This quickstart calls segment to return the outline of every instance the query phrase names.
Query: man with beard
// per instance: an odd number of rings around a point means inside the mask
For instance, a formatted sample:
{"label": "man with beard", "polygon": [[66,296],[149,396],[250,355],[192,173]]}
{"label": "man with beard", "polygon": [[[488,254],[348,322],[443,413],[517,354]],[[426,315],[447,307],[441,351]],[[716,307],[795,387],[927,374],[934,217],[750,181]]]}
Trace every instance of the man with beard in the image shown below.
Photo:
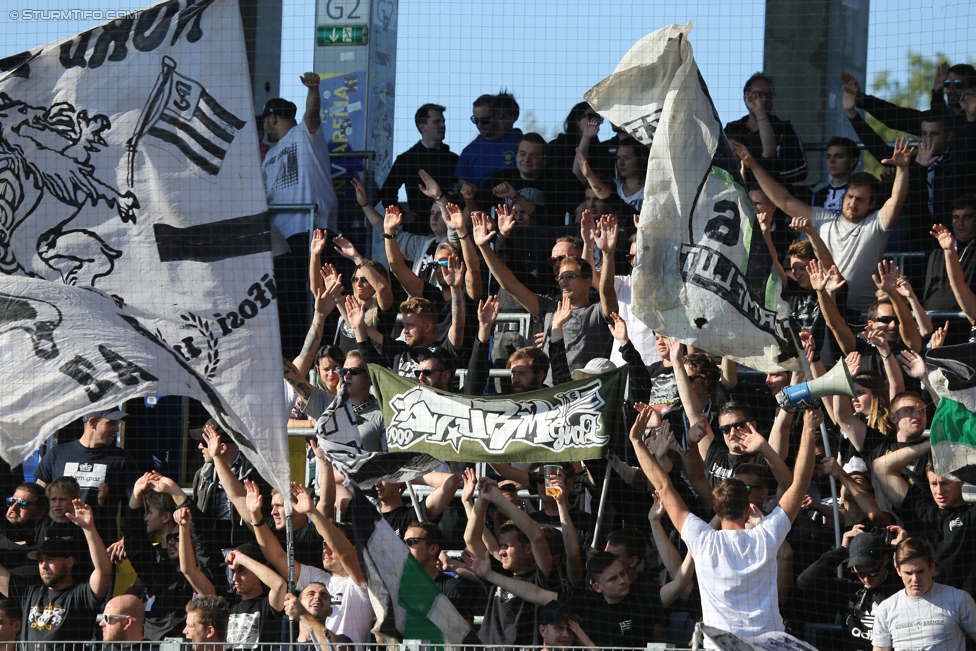
{"label": "man with beard", "polygon": [[[777,207],[795,219],[809,219],[829,250],[849,288],[847,303],[848,309],[863,310],[873,301],[875,290],[871,277],[908,197],[908,166],[911,160],[911,152],[906,141],[901,139],[896,142],[893,155],[881,162],[886,165],[894,165],[897,169],[891,196],[880,209],[875,210],[876,179],[868,174],[860,173],[852,175],[848,183],[840,214],[823,208],[816,208],[794,197],[785,187],[774,180],[744,146],[734,141],[730,141],[730,146],[745,168],[752,170],[762,190]],[[815,252],[818,244],[814,241]]]}
{"label": "man with beard", "polygon": [[125,651],[142,648],[149,649],[149,644],[139,644],[146,640],[144,633],[145,604],[136,596],[129,594],[122,594],[108,601],[101,614],[97,617],[98,625],[101,630],[102,640],[105,644],[104,651]]}
{"label": "man with beard", "polygon": [[82,530],[95,568],[87,583],[75,584],[72,572],[76,559],[81,557],[78,540],[48,539],[41,542],[36,553],[41,585],[11,574],[6,568],[0,567],[0,593],[18,600],[26,617],[24,632],[25,648],[31,651],[47,648],[49,642],[82,640],[90,637],[93,619],[98,612],[111,582],[112,568],[105,546],[95,527],[91,508],[80,500],[74,500],[74,513],[66,516]]}
{"label": "man with beard", "polygon": [[5,519],[0,521],[0,565],[15,571],[22,567],[30,574],[34,573],[33,564],[25,560],[25,552],[36,550],[36,546],[45,536],[45,532],[52,522],[46,517],[48,511],[49,501],[42,486],[31,482],[26,482],[19,485],[7,500],[8,507]]}

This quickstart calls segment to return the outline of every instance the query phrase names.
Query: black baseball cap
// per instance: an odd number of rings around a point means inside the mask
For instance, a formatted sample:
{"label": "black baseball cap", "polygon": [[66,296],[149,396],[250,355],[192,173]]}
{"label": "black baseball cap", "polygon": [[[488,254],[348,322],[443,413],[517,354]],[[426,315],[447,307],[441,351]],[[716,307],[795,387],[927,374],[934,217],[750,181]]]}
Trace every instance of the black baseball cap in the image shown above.
{"label": "black baseball cap", "polygon": [[38,560],[39,556],[43,555],[55,557],[72,557],[79,558],[81,555],[81,542],[80,538],[66,536],[60,537],[45,538],[39,544],[37,549],[28,553],[27,556],[29,560]]}
{"label": "black baseball cap", "polygon": [[205,423],[204,427],[191,429],[188,431],[192,439],[199,441],[203,441],[203,432],[205,428],[209,426],[213,427],[218,434],[221,442],[232,443],[233,441],[226,431],[225,431],[215,419],[211,418]]}
{"label": "black baseball cap", "polygon": [[579,619],[576,610],[571,602],[566,602],[557,600],[553,600],[538,608],[538,622],[541,624],[556,624],[564,621],[570,618]]}
{"label": "black baseball cap", "polygon": [[891,546],[886,543],[883,538],[872,533],[863,533],[856,536],[851,540],[850,547],[850,554],[848,566],[872,567],[877,565],[882,561],[884,556],[891,553]]}
{"label": "black baseball cap", "polygon": [[281,118],[292,120],[296,119],[297,111],[297,106],[293,103],[282,98],[272,98],[266,102],[263,112],[257,117],[262,120],[270,115],[275,115]]}

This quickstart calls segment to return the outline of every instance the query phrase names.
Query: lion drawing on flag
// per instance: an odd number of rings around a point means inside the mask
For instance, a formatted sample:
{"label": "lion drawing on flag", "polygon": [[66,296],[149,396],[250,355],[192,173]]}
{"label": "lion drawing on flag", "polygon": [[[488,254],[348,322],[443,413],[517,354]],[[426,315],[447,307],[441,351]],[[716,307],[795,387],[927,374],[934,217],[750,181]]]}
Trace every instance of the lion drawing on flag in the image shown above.
{"label": "lion drawing on flag", "polygon": [[[96,176],[96,168],[91,162],[91,154],[108,145],[102,135],[112,127],[107,115],[92,115],[62,101],[49,107],[28,105],[0,91],[0,272],[59,280],[70,285],[95,286],[97,279],[110,275],[123,252],[107,244],[97,233],[85,228],[69,228],[70,224],[86,206],[96,207],[102,200],[125,223],[135,223],[139,201],[132,191],[121,192]],[[18,228],[42,218],[44,225],[53,224],[31,242],[17,237]],[[27,260],[29,250],[45,266]],[[33,228],[23,230],[33,233],[44,226],[31,223]]]}

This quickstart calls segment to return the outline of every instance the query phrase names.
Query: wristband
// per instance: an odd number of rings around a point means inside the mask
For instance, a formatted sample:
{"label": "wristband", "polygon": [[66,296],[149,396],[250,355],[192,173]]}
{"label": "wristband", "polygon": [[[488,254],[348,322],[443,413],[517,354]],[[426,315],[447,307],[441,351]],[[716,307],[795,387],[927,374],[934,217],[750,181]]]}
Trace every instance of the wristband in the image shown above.
{"label": "wristband", "polygon": [[263,517],[257,522],[251,522],[251,526],[255,528],[258,527],[265,525],[267,523],[265,517]]}
{"label": "wristband", "polygon": [[821,360],[821,356],[818,351],[818,353],[815,353],[815,354],[812,359],[812,363],[820,362]]}
{"label": "wristband", "polygon": [[438,197],[434,198],[434,201],[437,202],[444,198],[444,194],[442,192]]}
{"label": "wristband", "polygon": [[879,351],[879,355],[881,356],[882,360],[886,360],[890,357],[892,353],[890,352],[889,351],[888,355],[885,355]]}
{"label": "wristband", "polygon": [[175,510],[178,510],[184,508],[189,508],[191,505],[191,500],[188,496],[184,501],[177,506],[176,506]]}
{"label": "wristband", "polygon": [[395,239],[395,235],[388,233],[384,232],[381,236],[385,239]]}
{"label": "wristband", "polygon": [[363,267],[366,266],[367,260],[365,259],[363,259],[363,261],[357,265],[356,265],[355,269],[358,270]]}
{"label": "wristband", "polygon": [[458,239],[461,240],[467,239],[470,235],[470,233],[468,233],[463,236],[459,235],[458,234]]}

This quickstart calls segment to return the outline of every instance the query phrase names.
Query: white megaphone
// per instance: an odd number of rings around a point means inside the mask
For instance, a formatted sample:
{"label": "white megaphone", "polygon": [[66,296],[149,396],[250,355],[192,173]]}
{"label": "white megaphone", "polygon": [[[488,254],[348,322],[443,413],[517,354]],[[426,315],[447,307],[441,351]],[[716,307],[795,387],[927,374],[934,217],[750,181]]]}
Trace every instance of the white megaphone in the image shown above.
{"label": "white megaphone", "polygon": [[840,395],[852,398],[856,396],[854,382],[844,360],[842,358],[829,372],[817,379],[786,388],[779,392],[776,397],[780,407],[787,411],[792,411],[803,405],[812,405],[821,397],[833,395]]}

